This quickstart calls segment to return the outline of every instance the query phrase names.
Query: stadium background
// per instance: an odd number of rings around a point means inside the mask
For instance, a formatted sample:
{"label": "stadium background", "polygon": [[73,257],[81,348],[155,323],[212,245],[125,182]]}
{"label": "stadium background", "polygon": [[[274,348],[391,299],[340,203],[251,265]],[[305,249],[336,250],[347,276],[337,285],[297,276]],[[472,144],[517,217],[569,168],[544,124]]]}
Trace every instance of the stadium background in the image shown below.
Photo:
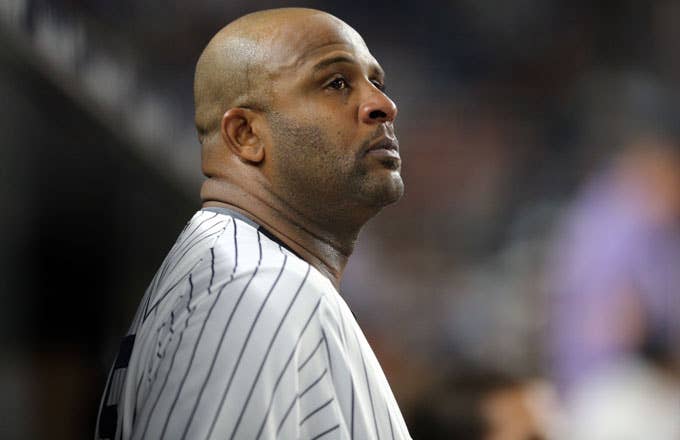
{"label": "stadium background", "polygon": [[[469,377],[488,384],[499,378],[540,388],[540,418],[554,434],[565,421],[562,397],[571,377],[562,377],[559,339],[577,321],[558,323],[554,316],[566,316],[555,292],[568,283],[557,274],[570,264],[559,262],[570,220],[589,213],[585,199],[619,164],[651,164],[640,173],[658,186],[650,194],[662,194],[657,204],[633,209],[664,234],[662,264],[673,268],[678,217],[677,98],[680,87],[680,2],[674,2],[529,0],[377,1],[355,4],[331,1],[302,1],[294,4],[328,10],[358,30],[386,71],[389,92],[400,108],[396,129],[401,141],[406,195],[398,205],[387,208],[364,229],[344,279],[343,292],[372,343],[416,436],[419,424],[434,422],[444,386]],[[149,280],[185,222],[199,206],[199,146],[193,129],[192,78],[196,58],[211,35],[224,24],[248,11],[292,4],[272,1],[0,0],[0,94],[3,104],[0,122],[0,236],[0,339],[3,353],[0,365],[0,437],[7,439],[42,438],[91,438],[96,407],[114,351]],[[645,333],[659,318],[639,303],[633,318],[608,303],[615,295],[604,295],[602,313],[623,314],[628,325],[614,332],[635,334],[624,348],[635,358],[647,348]],[[598,226],[606,235],[610,221],[593,227],[593,253],[597,253]],[[672,358],[673,344],[663,339],[657,350]],[[657,281],[673,292],[676,287],[664,272]],[[631,266],[612,264],[622,280]],[[634,234],[623,231],[616,241],[634,240]],[[623,193],[636,194],[636,179]],[[604,256],[592,270],[611,264]],[[679,305],[672,292],[668,310]],[[579,249],[587,263],[588,246]],[[603,209],[602,216],[619,214]]]}

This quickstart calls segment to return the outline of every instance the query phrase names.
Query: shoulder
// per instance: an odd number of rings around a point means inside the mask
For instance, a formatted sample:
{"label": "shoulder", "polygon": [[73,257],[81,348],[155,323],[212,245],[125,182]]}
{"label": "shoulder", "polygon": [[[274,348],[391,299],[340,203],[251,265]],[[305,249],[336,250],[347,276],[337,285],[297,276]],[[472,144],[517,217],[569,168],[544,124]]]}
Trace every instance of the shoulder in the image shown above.
{"label": "shoulder", "polygon": [[219,243],[224,242],[224,237],[234,230],[235,226],[233,218],[209,211],[198,211],[189,221],[180,234],[157,272],[155,281],[157,286],[151,286],[159,289],[162,284],[171,284],[199,268],[201,264],[207,265],[214,256],[212,249]]}
{"label": "shoulder", "polygon": [[219,287],[232,300],[220,302],[224,314],[233,310],[237,314],[270,323],[280,321],[282,337],[290,332],[288,336],[293,337],[297,330],[322,309],[323,300],[332,286],[315,268],[289,251],[260,233],[258,237],[248,237],[248,252],[252,255],[247,260],[237,262],[233,271],[233,276],[220,280]]}
{"label": "shoulder", "polygon": [[[167,272],[155,290],[166,291],[174,286],[177,295],[171,294],[165,300],[160,315],[166,315],[173,312],[180,315],[191,309],[196,309],[195,314],[210,313],[211,317],[230,318],[235,321],[268,323],[282,320],[282,333],[291,328],[294,334],[300,319],[306,320],[305,316],[322,308],[321,299],[335,290],[330,282],[308,263],[269,237],[256,226],[237,217],[202,210],[189,222],[164,264],[176,266],[170,276]],[[217,231],[215,235],[186,252],[186,245]],[[191,299],[181,295],[182,291],[191,291]],[[175,255],[180,255],[181,260],[175,261]],[[192,306],[186,307],[186,301],[190,301]],[[158,301],[163,296],[156,293]]]}
{"label": "shoulder", "polygon": [[297,339],[303,326],[316,324],[314,317],[325,308],[323,298],[335,292],[331,283],[309,264],[265,235],[255,226],[237,217],[206,211],[199,211],[186,226],[149,287],[149,300],[144,310],[141,330],[161,336],[155,331],[166,323],[184,319],[185,315],[192,315],[191,322],[209,321],[213,325],[233,328],[266,327],[273,331],[279,326],[279,338]]}

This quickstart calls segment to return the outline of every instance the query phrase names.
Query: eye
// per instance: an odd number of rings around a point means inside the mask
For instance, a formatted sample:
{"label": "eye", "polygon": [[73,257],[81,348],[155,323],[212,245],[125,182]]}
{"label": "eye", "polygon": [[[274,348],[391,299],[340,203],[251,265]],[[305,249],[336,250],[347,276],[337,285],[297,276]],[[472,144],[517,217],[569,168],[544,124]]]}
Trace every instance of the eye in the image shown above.
{"label": "eye", "polygon": [[371,80],[372,84],[383,93],[387,93],[387,87],[381,82],[377,80]]}
{"label": "eye", "polygon": [[328,84],[328,88],[329,87],[336,90],[342,90],[346,89],[350,86],[349,85],[346,79],[342,77],[338,77],[334,79]]}

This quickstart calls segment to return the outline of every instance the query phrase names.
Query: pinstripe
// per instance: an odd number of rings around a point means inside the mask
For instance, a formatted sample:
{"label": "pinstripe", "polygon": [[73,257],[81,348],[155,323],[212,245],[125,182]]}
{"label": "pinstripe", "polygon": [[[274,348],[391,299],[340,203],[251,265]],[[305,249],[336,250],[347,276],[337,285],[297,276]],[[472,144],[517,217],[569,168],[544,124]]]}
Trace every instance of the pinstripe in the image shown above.
{"label": "pinstripe", "polygon": [[304,424],[307,420],[320,411],[329,405],[334,399],[332,396],[331,398],[313,410],[304,417],[303,417],[299,423],[300,426]]}
{"label": "pinstripe", "polygon": [[318,350],[323,342],[324,342],[324,338],[322,337],[319,341],[315,347],[305,360],[302,362],[298,368],[298,372],[302,370],[307,363],[311,360],[314,355]]}
{"label": "pinstripe", "polygon": [[333,376],[333,367],[331,355],[327,337],[326,336],[325,332],[323,329],[321,330],[328,359],[328,363],[330,370],[331,376]]}
{"label": "pinstripe", "polygon": [[[158,367],[152,377],[153,365],[150,361],[149,364],[149,368],[146,374],[148,376],[147,380],[149,384],[149,388],[148,393],[142,402],[140,406],[141,408],[145,408],[147,403],[152,396],[152,387],[153,383],[155,383],[159,373],[160,369]],[[171,344],[173,340],[173,336],[171,336],[168,341],[166,347]],[[179,343],[182,339],[181,337],[184,330],[183,328],[180,332],[180,336]],[[165,352],[160,356],[159,360],[165,357]],[[139,386],[143,381],[143,377],[141,378]],[[178,350],[178,347],[175,348]],[[173,357],[174,360],[174,354]]]}
{"label": "pinstripe", "polygon": [[[142,322],[146,320],[151,312],[148,311],[149,305],[157,296],[156,292],[161,279],[163,279],[169,265],[174,258],[180,243],[184,242],[201,226],[206,222],[216,217],[215,215],[207,219],[202,220],[193,230],[190,234],[184,234],[192,223],[193,219],[186,224],[179,235],[180,239],[173,246],[164,260],[159,269],[154,276],[150,284],[145,293],[143,301],[144,306],[140,307],[134,318],[131,333],[137,333],[138,329]],[[198,213],[194,218],[201,215]]]}
{"label": "pinstripe", "polygon": [[[171,375],[173,366],[178,352],[181,345],[182,338],[184,333],[189,324],[189,318],[191,317],[191,313],[188,313],[185,321],[185,325],[184,329],[180,332],[178,341],[169,366],[167,373],[155,400],[150,411],[145,423],[144,429],[142,433],[141,438],[145,438],[151,420],[158,403],[168,381],[170,375]],[[190,296],[189,303],[190,301],[193,290],[192,278],[189,275],[189,280],[190,290],[189,294]]]}
{"label": "pinstripe", "polygon": [[369,397],[374,424],[376,436],[379,440],[380,438],[375,410],[368,373],[365,361],[359,340],[358,336],[355,331],[355,336],[357,340],[357,344],[359,345],[359,351],[366,381],[366,385]]}
{"label": "pinstripe", "polygon": [[245,340],[240,351],[235,365],[232,371],[225,390],[222,395],[218,408],[217,414],[212,423],[208,435],[209,438],[216,424],[218,415],[221,413],[225,400],[237,371],[241,363],[245,351],[247,347],[254,329],[257,324],[263,310],[267,302],[278,283],[285,268],[288,256],[284,254],[284,259],[280,270],[276,278],[261,305],[250,327]]}
{"label": "pinstripe", "polygon": [[[208,233],[210,230],[204,232],[205,235],[197,237],[194,241],[190,242],[182,252],[180,256],[173,259],[173,266],[170,272],[174,271],[174,270],[188,253],[193,249],[200,243],[205,240],[221,233],[224,229]],[[212,228],[220,225],[218,224],[210,226]]]}
{"label": "pinstripe", "polygon": [[[189,233],[183,236],[183,237],[170,251],[169,255],[173,256],[182,249],[185,243],[190,242],[194,239],[194,233],[198,230],[207,222],[217,217],[218,213],[214,213],[211,217],[204,219],[194,227],[194,229]],[[165,275],[167,269],[165,267],[161,274],[161,276]]]}
{"label": "pinstripe", "polygon": [[[159,279],[163,279],[168,270],[168,268],[174,259],[177,253],[181,250],[183,245],[188,241],[190,242],[194,238],[193,234],[204,224],[208,221],[214,219],[218,214],[213,215],[213,216],[203,220],[195,226],[193,230],[189,233],[183,236],[183,238],[174,245],[170,251],[160,270],[160,274]],[[154,285],[154,290],[158,286]]]}
{"label": "pinstripe", "polygon": [[297,394],[296,393],[295,397],[284,414],[277,428],[276,434],[278,435],[280,432],[287,418],[295,403],[297,402],[298,398]]}
{"label": "pinstripe", "polygon": [[139,309],[136,314],[133,323],[132,327],[136,334],[139,328],[146,318],[147,315],[146,312],[153,297],[154,288],[151,286],[154,286],[159,278],[158,272],[154,277],[152,281],[150,286],[148,287],[143,300],[144,306]]}
{"label": "pinstripe", "polygon": [[[230,279],[220,288],[203,321],[197,337],[196,342],[193,347],[189,362],[186,369],[167,415],[161,435],[162,438],[165,433],[172,414],[186,382],[186,380],[193,365],[199,344],[202,339],[202,335],[216,305],[225,287],[233,281],[233,272]],[[210,247],[211,257],[211,276],[208,291],[210,292],[214,279],[214,262],[215,258],[214,247]],[[234,234],[236,234],[236,226],[234,221]],[[186,434],[187,425],[183,436]],[[236,268],[236,262],[234,266]]]}
{"label": "pinstripe", "polygon": [[234,228],[234,233],[233,237],[234,245],[234,266],[230,277],[233,281],[235,274],[238,267],[238,250],[239,248],[237,242],[237,223],[233,217],[232,216],[232,221]]}
{"label": "pinstripe", "polygon": [[166,298],[169,293],[183,281],[185,280],[187,276],[190,276],[193,271],[200,262],[200,261],[195,263],[193,267],[183,275],[170,287],[163,293],[158,301],[155,301],[153,306],[145,313],[144,320],[148,319],[147,318],[162,301]]}
{"label": "pinstripe", "polygon": [[350,431],[352,440],[354,439],[354,429],[355,423],[354,425],[355,404],[355,392],[354,383],[352,378],[350,378],[351,388],[351,431]]}
{"label": "pinstripe", "polygon": [[[145,307],[144,320],[151,313],[146,311],[149,303],[157,296],[152,294],[157,291],[158,283],[164,278],[172,261],[180,261],[176,259],[176,255],[187,240],[193,240],[193,234],[204,224],[210,220],[214,219],[218,214],[213,215],[213,216],[203,220],[197,224],[195,228],[190,233],[183,235],[191,222],[187,224],[180,235],[183,238],[174,245],[168,254],[161,267],[152,281],[150,288],[150,294]],[[173,271],[175,266],[173,264]]]}
{"label": "pinstripe", "polygon": [[[130,346],[133,351],[129,370],[110,371],[100,409],[109,415],[119,407],[117,425],[112,427],[110,415],[105,426],[115,429],[113,439],[130,440],[119,428],[130,425],[136,438],[193,438],[199,435],[233,440],[244,437],[260,440],[275,434],[287,437],[296,435],[302,439],[335,438],[378,438],[381,432],[387,438],[403,440],[410,438],[393,397],[351,313],[336,290],[315,268],[304,262],[274,236],[248,219],[232,216],[229,211],[212,210],[211,214],[199,212],[188,222],[146,290],[129,331],[138,343]],[[233,238],[222,235],[233,224]],[[123,390],[131,380],[133,389],[128,394]]]}
{"label": "pinstripe", "polygon": [[341,333],[344,346],[347,347],[345,321],[340,303],[336,297],[335,302],[337,307],[337,311],[338,315],[340,318],[340,324],[342,329],[342,333]]}
{"label": "pinstripe", "polygon": [[302,397],[321,381],[328,371],[328,369],[324,369],[321,375],[316,379],[301,392],[301,393],[297,396]]}
{"label": "pinstripe", "polygon": [[[215,299],[211,305],[203,322],[197,338],[197,342],[194,346],[187,369],[183,377],[174,401],[172,406],[174,407],[188,376],[190,370],[193,364],[197,350],[199,344],[203,333],[214,308],[219,300],[223,291],[233,280],[233,278],[228,281],[219,289]],[[187,423],[183,432],[182,439],[186,436],[190,423]],[[171,410],[166,421],[167,424],[171,414],[172,410]],[[190,419],[190,421],[194,414],[193,410]]]}
{"label": "pinstripe", "polygon": [[[136,391],[135,396],[139,396],[139,392],[144,378],[144,374],[140,374],[140,377],[136,387]],[[135,406],[133,413],[133,426],[135,422],[137,415],[137,409],[139,409]]]}
{"label": "pinstripe", "polygon": [[249,279],[240,294],[229,316],[222,333],[218,344],[218,348],[215,352],[206,378],[202,385],[198,396],[195,402],[188,422],[182,437],[184,439],[194,419],[195,413],[205,391],[205,389],[214,369],[217,358],[219,354],[227,332],[238,307],[245,293],[258,272],[262,261],[262,249],[259,231],[257,235],[258,240],[259,256],[257,265]]}
{"label": "pinstripe", "polygon": [[[297,299],[299,294],[306,282],[309,274],[309,266],[307,272],[295,293],[293,298],[287,308],[277,327],[273,336],[267,348],[264,358],[261,363],[247,397],[232,431],[230,438],[233,439],[242,419],[243,415],[252,396],[255,387],[259,379],[265,364],[271,351],[273,345],[278,335],[283,323],[287,317],[293,305]],[[279,278],[285,266],[287,259],[285,255],[283,264]]]}
{"label": "pinstripe", "polygon": [[311,438],[311,440],[316,440],[333,431],[339,428],[339,424],[336,424],[336,425]]}
{"label": "pinstripe", "polygon": [[[262,422],[255,439],[258,440],[264,428],[266,421],[270,414],[276,392],[285,372],[292,360],[299,344],[312,319],[317,313],[321,300],[319,299],[307,320],[285,364],[276,381],[272,390],[272,396],[269,403]],[[310,269],[308,265],[308,274]]]}
{"label": "pinstripe", "polygon": [[[212,216],[202,220],[196,225],[190,233],[186,234],[182,240],[177,243],[175,244],[177,245],[172,247],[175,248],[180,248],[186,241],[190,239],[195,232],[204,224],[209,221],[217,217],[218,213],[213,213],[213,215]],[[188,226],[184,228],[186,229],[189,226],[187,225]]]}
{"label": "pinstripe", "polygon": [[208,287],[208,292],[209,296],[212,293],[211,290],[214,281],[215,271],[214,265],[215,263],[215,259],[214,246],[210,248],[211,258],[211,266],[210,271],[211,269],[211,275]]}

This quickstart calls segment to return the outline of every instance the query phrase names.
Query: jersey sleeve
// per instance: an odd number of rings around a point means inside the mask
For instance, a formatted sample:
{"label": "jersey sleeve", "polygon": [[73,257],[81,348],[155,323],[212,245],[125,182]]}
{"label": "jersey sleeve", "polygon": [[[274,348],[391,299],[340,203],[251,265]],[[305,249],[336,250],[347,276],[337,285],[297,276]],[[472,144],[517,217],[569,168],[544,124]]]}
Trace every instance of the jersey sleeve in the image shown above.
{"label": "jersey sleeve", "polygon": [[336,292],[329,292],[322,300],[318,316],[319,334],[313,349],[306,355],[301,353],[299,365],[299,383],[309,383],[308,387],[302,386],[303,392],[309,388],[315,390],[314,399],[309,399],[310,403],[300,400],[301,427],[301,438],[315,438],[323,433],[323,438],[370,438],[411,439],[405,423],[379,363],[354,317],[344,301]]}
{"label": "jersey sleeve", "polygon": [[303,293],[307,298],[304,313],[287,327],[283,337],[292,349],[275,370],[267,372],[267,386],[262,392],[256,404],[251,409],[257,423],[247,430],[241,431],[248,438],[271,439],[313,439],[317,438],[332,439],[350,439],[348,420],[342,406],[350,407],[351,402],[345,398],[345,393],[339,393],[333,377],[333,367],[330,355],[331,350],[336,350],[334,342],[329,343],[329,338],[342,337],[334,331],[329,333],[324,316],[328,311],[328,304],[313,281],[309,291]]}
{"label": "jersey sleeve", "polygon": [[299,438],[322,438],[327,439],[373,438],[376,429],[372,422],[369,405],[365,398],[365,374],[361,360],[360,339],[355,334],[355,322],[353,318],[349,319],[343,312],[344,302],[338,302],[332,295],[338,295],[333,292],[322,297],[317,317],[316,328],[309,333],[309,340],[300,348],[297,363],[297,370],[299,387],[297,417],[300,429]]}
{"label": "jersey sleeve", "polygon": [[338,317],[326,295],[319,300],[319,305],[314,324],[298,348],[295,368],[297,376],[298,390],[296,406],[296,422],[299,428],[298,438],[351,439],[352,388],[351,369],[346,354]]}

